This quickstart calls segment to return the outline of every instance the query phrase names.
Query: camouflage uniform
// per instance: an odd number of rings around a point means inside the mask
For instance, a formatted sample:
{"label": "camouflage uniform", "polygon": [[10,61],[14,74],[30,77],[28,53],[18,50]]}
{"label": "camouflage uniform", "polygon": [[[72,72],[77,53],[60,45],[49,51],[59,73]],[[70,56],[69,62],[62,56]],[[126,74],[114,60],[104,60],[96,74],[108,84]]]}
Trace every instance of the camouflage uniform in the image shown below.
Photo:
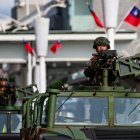
{"label": "camouflage uniform", "polygon": [[0,105],[3,105],[8,102],[8,96],[6,94],[7,86],[8,78],[4,75],[0,75]]}
{"label": "camouflage uniform", "polygon": [[0,105],[7,105],[8,104],[8,100],[10,96],[11,102],[12,106],[16,101],[15,88],[15,84],[11,82],[9,82],[7,77],[5,75],[1,75],[0,78]]}
{"label": "camouflage uniform", "polygon": [[1,75],[0,78],[0,94],[4,93],[6,90],[8,78],[4,75]]}
{"label": "camouflage uniform", "polygon": [[[93,55],[93,56],[88,63],[84,71],[85,76],[88,77],[89,77],[90,81],[90,82],[92,85],[101,86],[102,84],[102,71],[103,70],[99,69],[99,64],[97,60],[98,53],[97,51],[97,55]],[[93,48],[95,49],[99,46],[107,46],[107,49],[110,49],[110,42],[107,38],[103,37],[99,37],[95,39],[94,42]]]}

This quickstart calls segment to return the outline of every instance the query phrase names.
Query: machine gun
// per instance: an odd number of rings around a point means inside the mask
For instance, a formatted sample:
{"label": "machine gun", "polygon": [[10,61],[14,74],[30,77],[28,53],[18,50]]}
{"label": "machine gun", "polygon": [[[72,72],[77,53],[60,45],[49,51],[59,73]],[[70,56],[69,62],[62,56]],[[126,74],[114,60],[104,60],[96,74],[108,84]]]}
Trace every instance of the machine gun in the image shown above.
{"label": "machine gun", "polygon": [[[136,77],[140,75],[140,53],[137,54],[133,56],[117,58],[116,51],[117,50],[107,50],[102,52],[97,55],[97,62],[99,65],[99,69],[103,69],[103,80],[104,82],[102,83],[107,83],[109,82],[108,80],[110,76],[111,78],[111,75],[107,72],[111,71],[116,74],[114,75],[116,78],[121,77],[119,78],[127,77],[131,76]],[[106,85],[108,84],[104,84]]]}
{"label": "machine gun", "polygon": [[90,77],[90,81],[93,82],[91,83],[97,86],[101,85],[104,86],[112,85],[114,82],[116,78],[116,67],[115,67],[117,56],[116,50],[107,50],[103,51],[97,53],[99,54],[93,54],[93,56],[91,60],[91,68],[90,66],[87,70],[91,71]]}
{"label": "machine gun", "polygon": [[93,54],[93,56],[95,56],[97,60],[96,64],[97,63],[98,64],[98,68],[101,69],[106,68],[110,69],[114,69],[115,67],[115,62],[117,58],[117,55],[116,50],[104,50],[106,51],[102,51],[97,54]]}

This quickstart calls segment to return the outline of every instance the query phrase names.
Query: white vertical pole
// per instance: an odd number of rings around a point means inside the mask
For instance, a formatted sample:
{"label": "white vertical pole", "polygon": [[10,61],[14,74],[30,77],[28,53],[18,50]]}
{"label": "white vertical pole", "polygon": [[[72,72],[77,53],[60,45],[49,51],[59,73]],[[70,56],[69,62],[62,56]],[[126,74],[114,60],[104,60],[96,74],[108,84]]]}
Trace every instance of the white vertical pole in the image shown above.
{"label": "white vertical pole", "polygon": [[29,2],[30,4],[29,0],[26,0],[26,15],[29,15],[30,13],[30,5]]}
{"label": "white vertical pole", "polygon": [[47,55],[48,46],[48,42],[49,28],[50,19],[49,18],[45,18],[41,17],[35,20],[35,25],[36,41],[36,47],[39,63],[39,84],[38,88],[40,93],[42,93],[46,92],[47,83],[46,76],[46,66],[45,59]]}
{"label": "white vertical pole", "polygon": [[39,78],[40,80],[39,73],[39,64],[36,64],[35,68],[34,66],[34,83],[37,85],[38,89],[40,84],[38,83],[40,83]]}
{"label": "white vertical pole", "polygon": [[27,66],[27,85],[33,84],[32,83],[32,57],[30,53],[28,53],[28,57],[27,61],[28,59]]}
{"label": "white vertical pole", "polygon": [[117,26],[118,14],[119,4],[119,0],[102,0],[103,6],[103,8],[104,22],[106,29],[107,34],[107,38],[108,38],[110,42],[110,46],[112,50],[115,49],[115,44],[114,46],[115,42],[114,44],[115,40],[114,42],[115,38],[115,30]]}
{"label": "white vertical pole", "polygon": [[110,49],[113,50],[115,49],[115,45],[114,47],[115,41],[115,28],[107,28],[107,32],[106,30],[108,40],[110,41]]}
{"label": "white vertical pole", "polygon": [[[27,58],[28,56],[27,61],[28,61],[27,64],[27,85],[33,84],[32,83],[32,57],[30,53],[28,53],[28,54]],[[30,14],[30,10],[29,5],[30,7],[29,3],[29,0],[26,0],[26,15],[29,15]]]}
{"label": "white vertical pole", "polygon": [[42,94],[44,91],[45,93],[47,84],[46,79],[46,68],[45,57],[41,56],[39,58],[39,77],[40,75],[39,81],[40,85],[39,89]]}

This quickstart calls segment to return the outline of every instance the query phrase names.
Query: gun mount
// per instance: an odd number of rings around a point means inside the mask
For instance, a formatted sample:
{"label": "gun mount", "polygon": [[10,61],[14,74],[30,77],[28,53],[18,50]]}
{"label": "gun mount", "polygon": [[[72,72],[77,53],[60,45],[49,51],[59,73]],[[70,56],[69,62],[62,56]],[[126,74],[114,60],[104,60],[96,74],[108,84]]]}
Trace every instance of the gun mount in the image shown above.
{"label": "gun mount", "polygon": [[[99,52],[97,55],[95,55],[96,58],[95,71],[99,71],[97,72],[93,72],[97,74],[95,74],[95,79],[99,80],[100,79],[102,79],[101,84],[102,82],[102,89],[104,85],[105,87],[109,85],[110,85],[109,82],[111,83],[111,86],[114,80],[115,82],[114,78],[112,82],[112,78],[109,77],[113,77],[117,76],[115,75],[116,69],[114,68],[116,68],[115,64],[116,64],[117,55],[116,50],[107,50]],[[98,76],[99,77],[103,77],[101,78],[98,79]]]}
{"label": "gun mount", "polygon": [[99,52],[97,56],[95,53],[96,59],[97,57],[97,62],[99,65],[99,69],[104,69],[105,68],[110,69],[114,69],[115,68],[114,65],[115,67],[115,62],[117,58],[117,55],[116,50],[104,50],[106,51]]}
{"label": "gun mount", "polygon": [[140,54],[136,54],[136,55],[128,57],[117,59],[116,64],[116,69],[121,77],[133,75],[134,76],[139,76],[140,74]]}
{"label": "gun mount", "polygon": [[[96,61],[95,70],[99,72],[94,72],[97,73],[97,77],[95,74],[95,79],[96,77],[98,81],[99,80],[98,77],[99,74],[99,77],[103,77],[99,79],[103,80],[101,81],[102,83],[101,88],[105,87],[112,85],[117,85],[118,79],[129,77],[138,77],[140,74],[140,54],[137,54],[133,56],[123,58],[117,58],[117,55],[116,50],[107,50],[93,55],[95,56],[97,60]],[[114,78],[112,81],[112,77]]]}

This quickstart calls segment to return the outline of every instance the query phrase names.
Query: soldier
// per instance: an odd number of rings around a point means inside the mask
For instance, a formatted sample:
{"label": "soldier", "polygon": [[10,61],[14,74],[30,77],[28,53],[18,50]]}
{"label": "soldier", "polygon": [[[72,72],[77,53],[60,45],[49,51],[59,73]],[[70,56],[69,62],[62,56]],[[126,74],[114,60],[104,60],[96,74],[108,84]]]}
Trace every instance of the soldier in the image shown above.
{"label": "soldier", "polygon": [[[99,62],[98,60],[100,59],[98,59],[100,55],[98,55],[102,53],[100,52],[107,51],[109,48],[110,50],[110,42],[107,38],[103,37],[99,37],[95,39],[94,42],[93,48],[96,49],[97,54],[94,54],[88,63],[84,71],[85,76],[88,77],[89,77],[89,78],[91,85],[100,86],[102,86],[102,68],[101,70]],[[109,85],[111,85],[116,79],[116,75],[112,72],[114,71],[109,71],[109,77],[108,82],[109,80]],[[109,63],[110,63],[107,59],[107,62],[103,62],[104,67],[105,66],[110,65]]]}
{"label": "soldier", "polygon": [[8,83],[8,79],[5,75],[1,75],[0,78],[0,94],[6,93],[5,92],[7,88]]}
{"label": "soldier", "polygon": [[[98,86],[102,86],[102,69],[100,69],[99,64],[98,57],[100,52],[105,51],[109,49],[110,49],[110,42],[107,38],[103,37],[99,37],[95,39],[93,43],[94,43],[93,45],[93,49],[97,49],[96,50],[97,53],[92,56],[92,57],[89,61],[84,71],[85,76],[90,78],[89,79],[91,84],[91,85]],[[107,118],[106,118],[107,116],[106,103],[103,99],[97,100],[97,99],[91,102],[90,100],[91,107],[90,110],[91,113],[90,116],[91,121],[95,123],[101,123],[103,118],[103,113],[105,117],[105,121]]]}
{"label": "soldier", "polygon": [[103,37],[99,37],[95,39],[94,42],[93,48],[96,49],[97,55],[93,55],[93,56],[88,63],[84,71],[85,76],[88,77],[89,77],[90,83],[93,85],[101,86],[102,85],[101,80],[102,76],[101,78],[101,71],[98,66],[99,65],[97,61],[97,57],[98,53],[99,53],[106,50],[110,49],[110,42],[107,38]]}
{"label": "soldier", "polygon": [[11,104],[13,105],[16,101],[15,91],[15,87],[14,83],[8,81],[8,77],[7,79],[6,75],[1,75],[0,78],[0,105],[7,105],[8,104],[8,100],[9,98],[7,97],[11,97]]}

